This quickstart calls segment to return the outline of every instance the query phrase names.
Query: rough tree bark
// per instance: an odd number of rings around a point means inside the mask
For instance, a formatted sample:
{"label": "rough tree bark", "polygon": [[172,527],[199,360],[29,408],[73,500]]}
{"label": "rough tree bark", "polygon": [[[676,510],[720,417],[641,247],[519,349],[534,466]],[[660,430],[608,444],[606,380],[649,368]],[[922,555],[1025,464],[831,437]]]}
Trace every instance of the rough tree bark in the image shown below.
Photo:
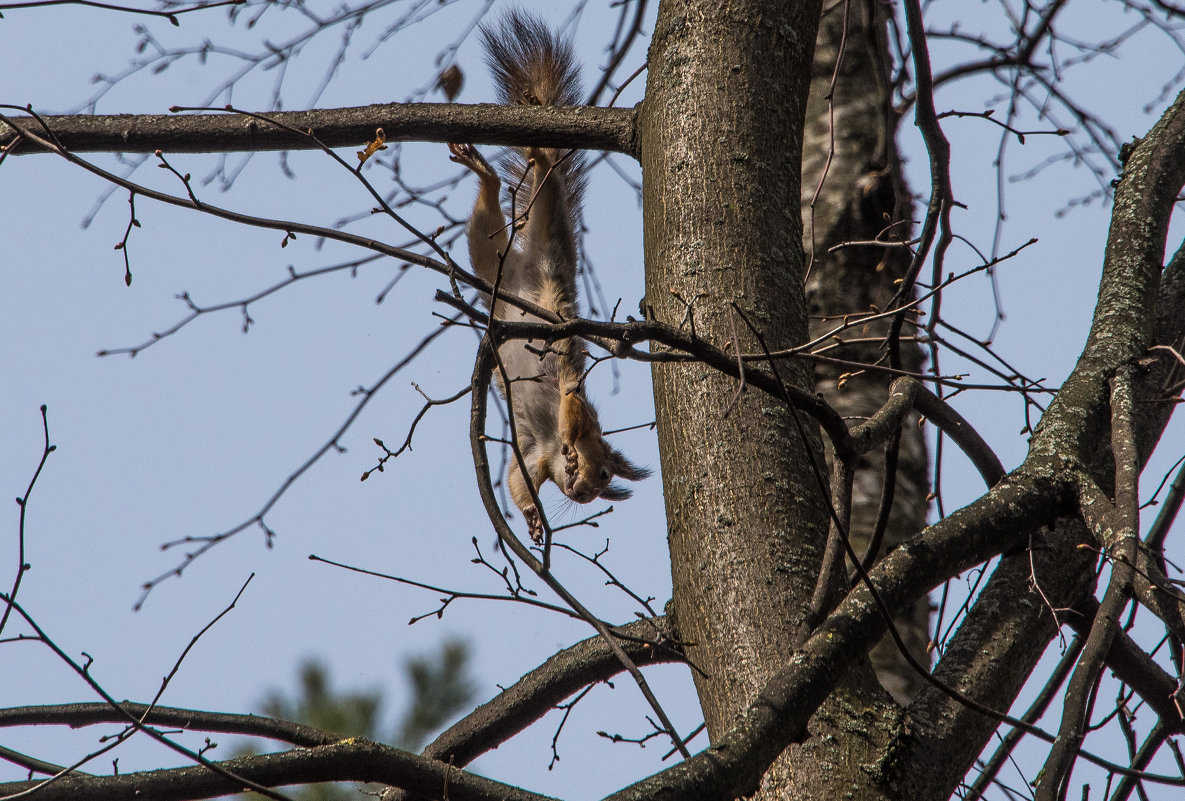
{"label": "rough tree bark", "polygon": [[[647,95],[639,120],[644,186],[648,316],[688,328],[714,344],[748,352],[762,351],[749,326],[758,329],[771,351],[806,340],[807,323],[800,207],[803,121],[808,113],[816,129],[826,101],[806,102],[808,92],[820,93],[819,71],[830,75],[843,14],[828,13],[821,61],[811,68],[820,4],[744,3],[661,6],[652,44]],[[705,673],[694,673],[710,737],[719,737],[802,639],[829,523],[820,478],[826,474],[814,425],[805,423],[813,467],[797,423],[788,409],[757,393],[738,393],[737,383],[699,365],[659,365],[654,368],[655,400],[665,489],[674,590],[673,615],[691,660]],[[811,744],[791,749],[766,777],[761,798],[835,797],[839,792],[878,797],[852,768],[872,762],[895,723],[895,712],[866,671],[857,671],[814,719]],[[829,185],[826,228],[848,203],[853,181],[880,158],[879,174],[891,184],[891,132],[874,155],[843,152],[844,163]],[[809,390],[813,378],[804,363],[781,363],[777,369],[786,383]],[[879,408],[886,382],[873,380],[876,391],[860,408]],[[888,124],[885,102],[870,107],[880,126]],[[826,280],[839,280],[829,259]],[[856,726],[861,736],[835,736]]]}
{"label": "rough tree bark", "polygon": [[[647,95],[639,119],[644,187],[647,314],[722,346],[739,334],[743,351],[760,350],[743,319],[754,322],[772,349],[803,341],[806,331],[801,233],[798,211],[801,132],[819,2],[796,5],[753,2],[702,4],[693,12],[681,4],[661,5],[651,48]],[[734,405],[737,383],[699,365],[659,365],[653,372],[674,584],[674,615],[691,657],[707,675],[697,675],[709,733],[719,732],[761,685],[770,655],[789,653],[803,624],[804,610],[817,574],[828,523],[824,504],[793,419],[785,407],[755,393],[743,393]],[[783,379],[800,389],[810,388],[810,371],[798,366],[783,370]],[[818,459],[820,440],[812,434],[810,446]]]}

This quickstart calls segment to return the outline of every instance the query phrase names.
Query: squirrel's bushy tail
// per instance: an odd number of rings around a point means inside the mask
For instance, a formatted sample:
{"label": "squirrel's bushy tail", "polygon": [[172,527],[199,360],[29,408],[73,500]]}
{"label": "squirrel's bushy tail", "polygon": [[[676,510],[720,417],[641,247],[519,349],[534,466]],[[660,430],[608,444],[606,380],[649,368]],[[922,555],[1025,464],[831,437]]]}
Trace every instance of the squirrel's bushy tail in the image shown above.
{"label": "squirrel's bushy tail", "polygon": [[570,106],[581,103],[581,91],[578,66],[570,42],[554,33],[543,20],[519,10],[506,13],[497,23],[481,26],[489,65],[502,103],[515,104]]}
{"label": "squirrel's bushy tail", "polygon": [[[570,41],[556,33],[542,19],[520,10],[511,10],[494,23],[482,25],[481,32],[488,62],[500,103],[520,105],[569,106],[582,104],[582,91],[578,64]],[[577,208],[584,189],[584,154],[563,149],[547,149],[546,153],[553,162],[558,162],[572,207]],[[525,159],[520,149],[513,149],[514,155],[503,165],[513,180],[520,179],[525,170]]]}

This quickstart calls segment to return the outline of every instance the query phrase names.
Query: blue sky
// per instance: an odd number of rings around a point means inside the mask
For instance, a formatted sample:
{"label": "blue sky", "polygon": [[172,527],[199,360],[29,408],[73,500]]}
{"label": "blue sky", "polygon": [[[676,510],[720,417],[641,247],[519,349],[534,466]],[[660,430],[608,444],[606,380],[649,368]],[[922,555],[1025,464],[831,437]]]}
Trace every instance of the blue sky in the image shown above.
{"label": "blue sky", "polygon": [[[491,557],[493,536],[478,499],[467,450],[467,401],[432,411],[417,431],[414,448],[364,484],[357,479],[378,457],[372,437],[398,444],[423,401],[410,382],[432,397],[448,396],[468,382],[476,339],[464,329],[449,333],[388,384],[331,452],[298,481],[266,518],[278,535],[271,550],[257,528],[245,530],[154,590],[140,611],[131,611],[142,583],[177,566],[179,550],[161,552],[161,543],[225,531],[252,517],[286,478],[328,439],[356,404],[355,387],[371,385],[436,325],[438,277],[412,269],[379,305],[375,300],[398,270],[391,262],[301,282],[249,308],[254,324],[244,337],[238,310],[205,316],[135,357],[95,358],[96,351],[134,345],[183,318],[182,290],[202,305],[245,297],[287,276],[355,258],[354,250],[301,237],[282,249],[278,232],[253,230],[140,200],[129,250],[135,280],[125,288],[119,243],[128,221],[127,193],[115,192],[82,228],[105,193],[102,182],[49,156],[26,156],[0,165],[0,222],[5,284],[0,300],[0,484],[7,497],[22,495],[42,448],[39,406],[47,403],[54,452],[29,504],[22,603],[67,652],[94,656],[93,673],[116,698],[149,699],[194,633],[226,606],[250,573],[256,576],[234,612],[202,638],[161,701],[170,705],[249,712],[270,687],[292,687],[300,658],[322,656],[340,687],[389,689],[389,721],[407,698],[399,667],[403,656],[428,651],[446,634],[470,639],[483,700],[558,649],[592,633],[583,625],[518,605],[457,601],[439,621],[406,622],[437,607],[437,596],[309,562],[310,553],[430,583],[497,593],[498,578],[471,562],[473,536]],[[998,271],[1006,318],[995,347],[1027,373],[1059,382],[1082,346],[1097,286],[1108,211],[1100,201],[1058,216],[1067,201],[1096,186],[1084,170],[1059,164],[1027,183],[1008,183],[1004,252],[1037,235],[1040,242]],[[94,73],[118,74],[132,57],[140,24],[163,43],[282,41],[303,24],[297,14],[269,14],[251,32],[239,27],[225,40],[225,10],[184,16],[181,26],[91,9],[66,7],[7,12],[0,22],[0,101],[66,112],[94,96]],[[636,737],[648,731],[643,702],[628,679],[595,690],[566,725],[555,770],[546,770],[557,715],[480,763],[491,776],[572,798],[592,798],[659,767],[663,746],[610,745],[592,734],[599,728]],[[290,154],[285,178],[277,154],[228,157],[233,187],[194,184],[202,198],[249,212],[322,224],[363,212],[372,204],[355,180],[317,153]],[[318,101],[324,107],[407,99],[432,80],[438,43],[456,38],[483,4],[448,5],[427,21],[378,45],[379,34],[398,12],[370,20],[355,41],[371,58],[350,57]],[[1161,37],[1141,33],[1115,58],[1098,58],[1067,79],[1112,121],[1121,138],[1146,132],[1164,106],[1147,72],[1169,79],[1182,56]],[[596,528],[572,536],[591,550],[611,537],[609,564],[628,585],[662,603],[670,596],[661,488],[657,475]],[[632,313],[642,290],[640,210],[632,190],[603,168],[588,199],[588,245],[608,302]],[[978,119],[951,119],[944,124],[954,146],[957,231],[989,249],[995,221],[997,127]],[[213,56],[206,67],[184,61],[155,76],[145,71],[120,82],[96,104],[99,112],[164,112],[170,105],[203,103],[230,63]],[[92,699],[86,688],[43,648],[17,642],[0,659],[0,706]],[[593,391],[608,427],[625,427],[653,419],[646,369],[629,364],[593,373]],[[1024,456],[1019,400],[988,393],[956,402],[1011,466]],[[340,38],[332,30],[310,43],[284,76],[286,108],[307,105]],[[98,730],[69,733],[21,730],[0,735],[0,744],[63,762],[93,746]],[[977,277],[950,291],[943,311],[981,337],[992,328],[991,287]],[[563,576],[605,618],[627,620],[635,607],[586,569],[559,561]],[[700,722],[685,670],[662,667],[651,678],[683,732]],[[442,145],[407,145],[401,162],[406,179],[426,182],[457,173]],[[590,83],[613,18],[590,8],[578,29]],[[940,93],[937,107],[979,110],[1003,89],[986,79]],[[981,493],[981,485],[955,455],[944,478],[948,511]],[[462,102],[491,99],[472,36],[458,52],[467,80]],[[1019,174],[1058,149],[1052,138],[1029,137],[1024,148],[1009,144],[1009,174]],[[232,98],[240,106],[263,109],[271,96],[275,70],[245,79]],[[0,585],[8,586],[16,564],[16,504],[0,529]],[[658,467],[652,432],[622,434],[614,441],[636,462]],[[909,126],[902,139],[915,192],[927,186],[924,157]],[[199,179],[220,169],[218,157],[175,155],[169,162]],[[161,764],[160,751],[145,743],[120,756],[121,771]],[[392,222],[378,217],[352,227],[396,243],[408,239]],[[1087,37],[1124,21],[1098,13],[1067,21]],[[133,176],[156,187],[182,191],[175,178],[149,162]],[[468,179],[451,193],[451,213],[463,216],[474,190]],[[978,263],[971,249],[955,245],[947,263],[955,271]],[[440,222],[434,211],[412,208],[407,213],[428,231]],[[975,3],[964,25],[973,26],[996,7]],[[1146,473],[1153,487],[1176,453]],[[23,772],[0,763],[0,779],[19,779]],[[626,75],[645,58],[640,48],[629,57]],[[95,162],[123,170],[116,157],[99,155]],[[369,171],[378,186],[386,187],[387,172]],[[640,83],[621,102],[637,102]]]}

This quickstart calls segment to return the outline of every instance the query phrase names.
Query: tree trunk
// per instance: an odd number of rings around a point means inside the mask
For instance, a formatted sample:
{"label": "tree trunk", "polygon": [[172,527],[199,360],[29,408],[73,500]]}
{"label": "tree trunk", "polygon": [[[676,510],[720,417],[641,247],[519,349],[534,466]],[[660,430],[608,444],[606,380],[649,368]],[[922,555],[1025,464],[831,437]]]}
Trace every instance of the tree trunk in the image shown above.
{"label": "tree trunk", "polygon": [[[685,328],[722,348],[739,334],[743,352],[760,351],[741,314],[758,328],[771,350],[802,342],[807,331],[800,224],[798,209],[802,127],[819,2],[795,4],[750,0],[738,3],[662,3],[650,51],[649,84],[640,117],[648,316]],[[738,393],[738,382],[699,364],[659,364],[653,376],[672,565],[676,625],[701,673],[695,673],[709,733],[722,733],[779,662],[792,651],[819,568],[829,517],[793,416],[785,406],[758,392]],[[802,364],[779,365],[784,381],[800,389],[810,389],[811,372]],[[807,420],[803,425],[821,467],[819,437]]]}
{"label": "tree trunk", "polygon": [[[640,116],[648,316],[688,329],[718,346],[760,353],[761,345],[747,327],[752,323],[771,351],[805,341],[808,330],[800,206],[803,125],[820,4],[738,3],[661,4],[650,53],[648,90]],[[674,589],[672,611],[677,632],[687,645],[710,738],[723,734],[772,673],[784,665],[805,632],[806,614],[818,576],[829,522],[825,501],[826,470],[816,426],[799,415],[808,443],[787,406],[757,392],[738,393],[738,383],[700,365],[659,364],[653,374]],[[812,740],[788,750],[765,778],[761,798],[880,798],[877,783],[868,781],[900,714],[864,669],[847,678],[811,724]],[[807,362],[782,362],[776,367],[786,384],[809,390],[814,380]],[[850,171],[865,172],[870,159],[864,154]]]}

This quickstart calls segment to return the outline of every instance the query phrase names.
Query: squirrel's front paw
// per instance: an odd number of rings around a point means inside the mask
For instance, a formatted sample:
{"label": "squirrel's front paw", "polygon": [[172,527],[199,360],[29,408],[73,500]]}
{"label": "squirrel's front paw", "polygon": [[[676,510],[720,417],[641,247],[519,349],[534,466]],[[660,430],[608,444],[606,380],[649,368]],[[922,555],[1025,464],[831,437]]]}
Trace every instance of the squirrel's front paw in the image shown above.
{"label": "squirrel's front paw", "polygon": [[451,153],[450,160],[472,168],[471,165],[479,155],[476,149],[473,145],[468,144],[448,143],[447,147]]}
{"label": "squirrel's front paw", "polygon": [[449,160],[460,164],[483,178],[496,179],[497,174],[476,148],[470,144],[447,143],[450,153]]}

